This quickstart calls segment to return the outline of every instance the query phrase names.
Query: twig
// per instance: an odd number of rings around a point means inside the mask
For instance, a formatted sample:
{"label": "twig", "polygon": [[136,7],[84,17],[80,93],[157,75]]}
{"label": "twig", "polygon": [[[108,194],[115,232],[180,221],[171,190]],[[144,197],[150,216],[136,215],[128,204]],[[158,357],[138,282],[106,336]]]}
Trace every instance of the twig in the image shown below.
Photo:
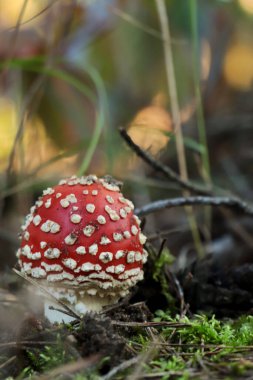
{"label": "twig", "polygon": [[136,215],[141,216],[156,212],[160,210],[168,208],[185,206],[192,205],[190,206],[197,205],[207,205],[223,207],[227,207],[234,208],[248,215],[253,216],[253,207],[239,198],[225,197],[198,196],[193,196],[191,197],[182,197],[170,199],[158,200],[139,208],[135,210]]}
{"label": "twig", "polygon": [[[112,12],[113,13],[124,21],[130,24],[140,30],[144,32],[161,41],[163,41],[163,37],[161,33],[157,30],[141,22],[130,14],[127,13],[116,7],[112,6],[110,8]],[[186,45],[187,43],[186,39],[172,38],[171,39],[171,43],[177,45],[182,44]]]}
{"label": "twig", "polygon": [[[204,347],[206,349],[231,349],[247,351],[253,349],[253,345],[248,345],[250,346],[245,345],[241,345],[235,346],[237,345],[216,344],[205,344]],[[173,343],[170,342],[166,343],[158,343],[158,345],[175,347],[178,348],[184,347],[187,348],[195,348],[199,350],[199,349],[204,346],[202,344],[194,343]]]}
{"label": "twig", "polygon": [[131,322],[115,321],[111,321],[112,325],[127,327],[145,327],[143,328],[150,327],[165,327],[178,328],[191,327],[191,324],[176,322],[168,322],[164,321],[160,322]]}
{"label": "twig", "polygon": [[103,380],[109,380],[113,378],[114,378],[114,376],[120,372],[125,370],[132,366],[140,361],[140,356],[136,356],[136,357],[130,359],[126,361],[125,361],[119,365],[115,367],[104,376],[99,379]]}
{"label": "twig", "polygon": [[[54,307],[55,306],[49,306],[49,310],[57,311],[73,318],[73,312],[71,312],[73,311],[69,312],[63,309]],[[78,319],[80,320],[80,316]]]}
{"label": "twig", "polygon": [[59,300],[45,288],[42,286],[36,281],[17,270],[18,269],[13,268],[13,271],[18,275],[30,283],[34,286],[41,290],[41,292],[42,292],[48,296],[64,308],[68,314],[77,319],[80,320],[80,316],[77,314],[68,306],[63,302],[60,300]]}
{"label": "twig", "polygon": [[192,182],[181,179],[179,175],[170,168],[154,158],[147,152],[141,149],[141,147],[134,143],[134,142],[123,127],[119,127],[119,132],[122,137],[128,145],[136,154],[138,156],[144,161],[157,171],[162,173],[170,180],[177,183],[183,188],[190,191],[194,192],[194,193],[210,195],[211,193],[211,189],[203,186],[192,183]]}
{"label": "twig", "polygon": [[181,233],[187,231],[189,231],[189,227],[188,225],[184,225],[177,228],[172,228],[165,230],[160,231],[149,235],[147,240],[150,242],[154,241],[158,239],[166,237],[169,235]]}
{"label": "twig", "polygon": [[13,356],[11,357],[3,363],[1,364],[0,365],[0,369],[2,369],[14,361],[15,361],[16,357],[17,356]]}
{"label": "twig", "polygon": [[101,314],[103,314],[110,313],[110,312],[123,306],[126,306],[129,302],[130,298],[132,297],[132,293],[130,293],[119,302],[115,303],[111,305],[104,306],[102,310],[98,313]]}
{"label": "twig", "polygon": [[[43,346],[46,345],[50,344],[54,345],[58,343],[54,341],[19,341],[18,344],[21,345],[32,345],[30,346],[43,345]],[[0,349],[2,348],[11,347],[15,347],[17,346],[17,342],[15,341],[12,342],[0,343]]]}
{"label": "twig", "polygon": [[101,357],[99,354],[96,354],[84,359],[80,359],[72,363],[69,363],[56,368],[44,374],[33,377],[33,380],[50,380],[54,379],[60,375],[67,374],[65,373],[73,374],[82,370],[84,370],[97,363],[98,361]]}
{"label": "twig", "polygon": [[175,291],[180,302],[180,317],[182,317],[186,314],[187,308],[187,306],[185,302],[184,292],[180,283],[176,276],[168,267],[169,266],[165,266],[164,270],[169,282],[173,284],[175,289]]}
{"label": "twig", "polygon": [[[60,0],[51,0],[50,4],[45,7],[28,19],[22,22],[21,20],[19,23],[19,28],[29,23],[37,18],[42,15],[52,7],[55,3],[59,1]],[[15,27],[10,27],[5,30],[4,31],[4,32],[11,31],[17,27],[18,26],[13,26]]]}
{"label": "twig", "polygon": [[159,259],[163,251],[165,245],[167,241],[167,239],[165,238],[163,239],[157,254],[157,259]]}
{"label": "twig", "polygon": [[[154,158],[147,152],[143,150],[137,145],[136,145],[123,127],[119,127],[119,131],[122,137],[128,145],[136,154],[138,156],[146,163],[157,171],[163,174],[170,180],[182,187],[191,191],[194,193],[205,195],[212,195],[213,193],[212,188],[203,187],[188,181],[184,181],[170,168]],[[235,228],[233,224],[230,227],[236,235],[240,237],[243,241],[251,247],[253,247],[253,243],[251,238],[249,234],[239,225]],[[221,210],[222,214],[225,214],[225,217],[228,218],[227,215],[226,210]],[[232,197],[238,200],[238,202],[245,203],[241,199]],[[138,211],[144,208],[140,208]],[[223,192],[225,191],[221,189]]]}
{"label": "twig", "polygon": [[[162,41],[164,39],[163,38],[160,32],[149,26],[144,24],[138,20],[136,19],[131,15],[127,13],[116,7],[112,6],[111,9],[112,13],[119,17],[123,20],[131,24],[135,27],[152,36]],[[177,42],[178,44],[178,40],[173,42]]]}
{"label": "twig", "polygon": [[[183,370],[179,371],[174,370],[170,370],[168,371],[158,372],[141,374],[139,378],[140,379],[150,379],[154,378],[156,380],[160,378],[162,379],[177,378],[183,378],[184,372]],[[200,372],[199,371],[189,370],[188,368],[188,376],[192,377],[196,375],[197,376]],[[196,379],[198,377],[195,377],[195,378]]]}

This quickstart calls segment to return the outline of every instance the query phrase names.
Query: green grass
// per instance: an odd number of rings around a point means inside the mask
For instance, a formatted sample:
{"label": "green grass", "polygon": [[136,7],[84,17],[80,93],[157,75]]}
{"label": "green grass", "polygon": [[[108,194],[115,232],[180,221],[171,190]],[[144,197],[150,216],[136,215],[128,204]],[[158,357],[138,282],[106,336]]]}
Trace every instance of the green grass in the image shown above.
{"label": "green grass", "polygon": [[[8,68],[14,70],[20,70],[33,72],[62,80],[77,90],[96,105],[96,117],[94,129],[85,148],[86,152],[78,170],[77,175],[82,175],[87,171],[99,142],[102,132],[105,127],[107,110],[107,98],[104,83],[97,70],[87,65],[83,68],[78,67],[78,70],[88,75],[95,89],[95,94],[92,88],[81,81],[73,75],[68,70],[60,68],[63,63],[64,65],[64,61],[59,60],[56,62],[54,67],[47,66],[45,58],[44,56],[27,59],[13,59],[8,62]],[[0,63],[0,68],[3,68],[6,63]]]}
{"label": "green grass", "polygon": [[193,69],[194,89],[196,101],[196,105],[197,125],[199,137],[199,143],[202,148],[201,154],[203,169],[203,177],[206,183],[210,183],[211,179],[210,166],[208,149],[206,131],[204,115],[202,100],[201,90],[200,75],[200,49],[199,44],[198,21],[198,9],[197,0],[189,0],[189,9],[191,25],[192,40],[193,54]]}

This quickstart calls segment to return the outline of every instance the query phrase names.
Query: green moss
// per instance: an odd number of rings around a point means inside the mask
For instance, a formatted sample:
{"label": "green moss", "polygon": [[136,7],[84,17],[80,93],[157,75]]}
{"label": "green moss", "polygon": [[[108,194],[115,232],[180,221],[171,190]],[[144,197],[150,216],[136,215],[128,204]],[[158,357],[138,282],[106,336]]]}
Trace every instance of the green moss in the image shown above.
{"label": "green moss", "polygon": [[[253,342],[253,316],[243,316],[235,321],[229,319],[225,320],[218,320],[215,316],[209,317],[205,315],[195,315],[191,318],[177,316],[173,318],[169,312],[158,310],[153,321],[161,322],[161,326],[150,334],[150,330],[142,328],[133,329],[128,344],[132,351],[144,358],[138,362],[144,373],[163,380],[172,379],[180,380],[199,379],[203,378],[203,368],[210,373],[210,377],[223,378],[227,380],[247,375],[248,371],[252,371],[253,365],[247,355]],[[58,336],[55,345],[46,346],[42,349],[29,350],[27,354],[31,364],[26,367],[18,379],[32,379],[36,372],[47,372],[52,369],[74,360],[73,356],[67,351],[63,338]],[[73,376],[73,380],[98,380],[100,376],[99,370],[107,358],[103,358],[99,364],[92,368],[83,371]],[[132,367],[117,373],[117,379],[124,379],[126,375],[131,376]],[[145,359],[146,352],[150,352],[150,347],[152,351],[150,361]],[[163,326],[162,322],[173,322],[174,326]],[[175,323],[179,324],[176,328]]]}
{"label": "green moss", "polygon": [[175,301],[168,289],[168,279],[167,279],[165,274],[165,270],[164,270],[166,265],[170,265],[174,262],[175,258],[172,255],[167,247],[165,247],[160,254],[159,257],[155,257],[154,264],[154,266],[153,279],[161,284],[162,292],[165,297],[166,297],[168,304],[172,307],[174,307],[174,303]]}
{"label": "green moss", "polygon": [[36,372],[45,372],[71,361],[75,358],[66,350],[64,342],[59,333],[56,340],[54,344],[50,345],[46,345],[42,348],[35,348],[32,350],[27,350],[26,353],[27,358],[30,363],[22,372],[19,378],[20,379],[26,378],[33,375]]}
{"label": "green moss", "polygon": [[[244,375],[248,370],[252,370],[253,366],[251,361],[245,359],[245,350],[247,353],[247,346],[251,346],[253,341],[253,316],[245,316],[235,321],[231,320],[218,320],[215,316],[209,317],[205,315],[196,315],[191,319],[185,316],[181,318],[178,316],[173,318],[169,312],[158,310],[153,321],[160,322],[173,322],[182,323],[182,326],[176,327],[161,327],[157,340],[158,353],[148,365],[144,365],[147,373],[157,374],[164,380],[171,378],[179,379],[183,380],[191,378],[198,379],[198,373],[201,372],[202,367],[207,368],[211,373],[218,372],[222,373],[222,378],[227,373],[227,379],[233,379],[240,375]],[[142,335],[142,339],[139,335],[135,342],[144,342],[143,348],[150,344],[146,334]]]}

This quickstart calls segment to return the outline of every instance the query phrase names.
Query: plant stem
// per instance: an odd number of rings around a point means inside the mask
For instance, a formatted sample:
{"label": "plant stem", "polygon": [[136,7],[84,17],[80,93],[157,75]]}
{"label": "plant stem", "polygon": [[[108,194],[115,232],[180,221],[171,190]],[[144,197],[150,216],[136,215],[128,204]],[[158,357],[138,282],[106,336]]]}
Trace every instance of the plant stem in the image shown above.
{"label": "plant stem", "polygon": [[[186,161],[183,137],[181,126],[181,122],[180,111],[178,101],[176,82],[172,51],[171,44],[171,39],[169,25],[169,20],[167,16],[167,12],[164,0],[156,0],[156,4],[160,22],[164,48],[165,66],[168,86],[170,98],[172,118],[175,132],[176,140],[176,146],[178,162],[179,166],[179,170],[182,180],[187,181],[188,179],[187,165]],[[188,220],[191,228],[192,234],[196,249],[198,253],[199,257],[203,257],[204,253],[199,233],[197,224],[191,207],[187,207],[186,212],[188,216]],[[185,196],[189,195],[189,191],[184,191]]]}
{"label": "plant stem", "polygon": [[[202,98],[201,94],[200,71],[200,51],[198,31],[198,21],[197,4],[197,0],[190,0],[189,4],[190,8],[191,32],[192,36],[193,54],[193,72],[196,106],[197,124],[199,140],[200,144],[205,148],[201,154],[202,164],[202,170],[201,172],[203,179],[207,185],[210,185],[211,181],[209,157],[205,123],[203,108]],[[212,211],[210,207],[206,207],[204,211],[206,229],[207,233],[207,236],[210,240],[211,225]]]}
{"label": "plant stem", "polygon": [[201,94],[200,73],[200,54],[199,41],[197,27],[197,0],[190,0],[190,7],[191,29],[192,33],[193,55],[193,66],[194,82],[196,102],[197,123],[199,138],[201,145],[205,147],[204,151],[201,153],[202,157],[203,167],[203,177],[207,184],[210,184],[210,165],[208,152],[206,132],[204,116],[202,100]]}

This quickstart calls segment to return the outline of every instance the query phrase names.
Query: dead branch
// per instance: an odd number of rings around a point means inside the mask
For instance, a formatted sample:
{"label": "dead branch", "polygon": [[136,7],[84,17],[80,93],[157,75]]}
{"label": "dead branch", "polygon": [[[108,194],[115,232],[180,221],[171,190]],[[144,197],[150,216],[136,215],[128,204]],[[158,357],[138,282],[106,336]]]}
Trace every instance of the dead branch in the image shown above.
{"label": "dead branch", "polygon": [[96,354],[91,356],[84,359],[80,359],[72,363],[68,363],[51,370],[51,371],[45,373],[34,377],[34,380],[47,380],[54,379],[60,375],[67,374],[65,373],[73,374],[86,369],[94,365],[101,359],[101,355],[100,354]]}
{"label": "dead branch", "polygon": [[123,362],[116,367],[115,367],[109,372],[104,376],[100,378],[103,380],[108,380],[114,378],[114,376],[120,372],[125,370],[134,365],[140,361],[140,356],[137,356]]}
{"label": "dead branch", "polygon": [[248,215],[253,216],[253,206],[242,200],[238,198],[231,197],[227,197],[197,196],[192,196],[190,197],[181,197],[169,199],[159,200],[148,204],[136,209],[135,212],[136,215],[141,216],[147,215],[164,209],[176,207],[187,206],[192,206],[197,205],[208,206],[227,207],[235,209],[244,213]]}
{"label": "dead branch", "polygon": [[143,328],[152,327],[163,327],[180,328],[191,327],[191,324],[187,323],[175,322],[169,322],[165,321],[157,322],[133,322],[115,321],[111,321],[112,325],[120,326],[125,327],[145,327]]}
{"label": "dead branch", "polygon": [[170,180],[178,184],[183,188],[194,193],[209,195],[212,193],[211,188],[204,187],[200,185],[181,179],[179,175],[170,168],[154,158],[147,152],[143,150],[136,144],[133,141],[126,131],[123,127],[119,127],[119,132],[123,139],[134,152],[138,156],[145,162],[154,169],[162,173]]}
{"label": "dead branch", "polygon": [[[138,156],[151,167],[159,172],[163,174],[170,180],[177,184],[184,189],[189,190],[199,195],[211,196],[214,195],[211,188],[205,188],[197,184],[187,181],[182,180],[179,175],[170,168],[154,158],[147,152],[143,150],[137,145],[136,145],[123,127],[120,127],[119,130],[121,136],[128,145],[135,153]],[[215,206],[224,206],[232,208],[236,208],[251,216],[252,216],[252,206],[249,205],[241,199],[232,195],[229,199],[232,199],[226,204],[212,204]],[[253,247],[252,240],[249,234],[237,223],[236,228],[233,224],[230,227],[234,233],[238,236],[251,247]],[[150,205],[146,205],[136,210],[141,214],[138,215],[144,215],[144,211],[149,209]],[[146,215],[148,213],[157,211],[166,207],[164,205],[160,208],[146,211]],[[227,218],[227,214],[230,210],[221,209],[221,213]],[[171,207],[182,206],[186,203],[180,203],[182,204],[170,205],[168,204],[167,208]],[[224,189],[220,189],[220,191],[227,193]],[[173,203],[174,203],[173,199],[168,201]]]}
{"label": "dead branch", "polygon": [[11,357],[1,364],[0,365],[0,369],[2,369],[8,365],[16,360],[16,356],[13,356]]}

